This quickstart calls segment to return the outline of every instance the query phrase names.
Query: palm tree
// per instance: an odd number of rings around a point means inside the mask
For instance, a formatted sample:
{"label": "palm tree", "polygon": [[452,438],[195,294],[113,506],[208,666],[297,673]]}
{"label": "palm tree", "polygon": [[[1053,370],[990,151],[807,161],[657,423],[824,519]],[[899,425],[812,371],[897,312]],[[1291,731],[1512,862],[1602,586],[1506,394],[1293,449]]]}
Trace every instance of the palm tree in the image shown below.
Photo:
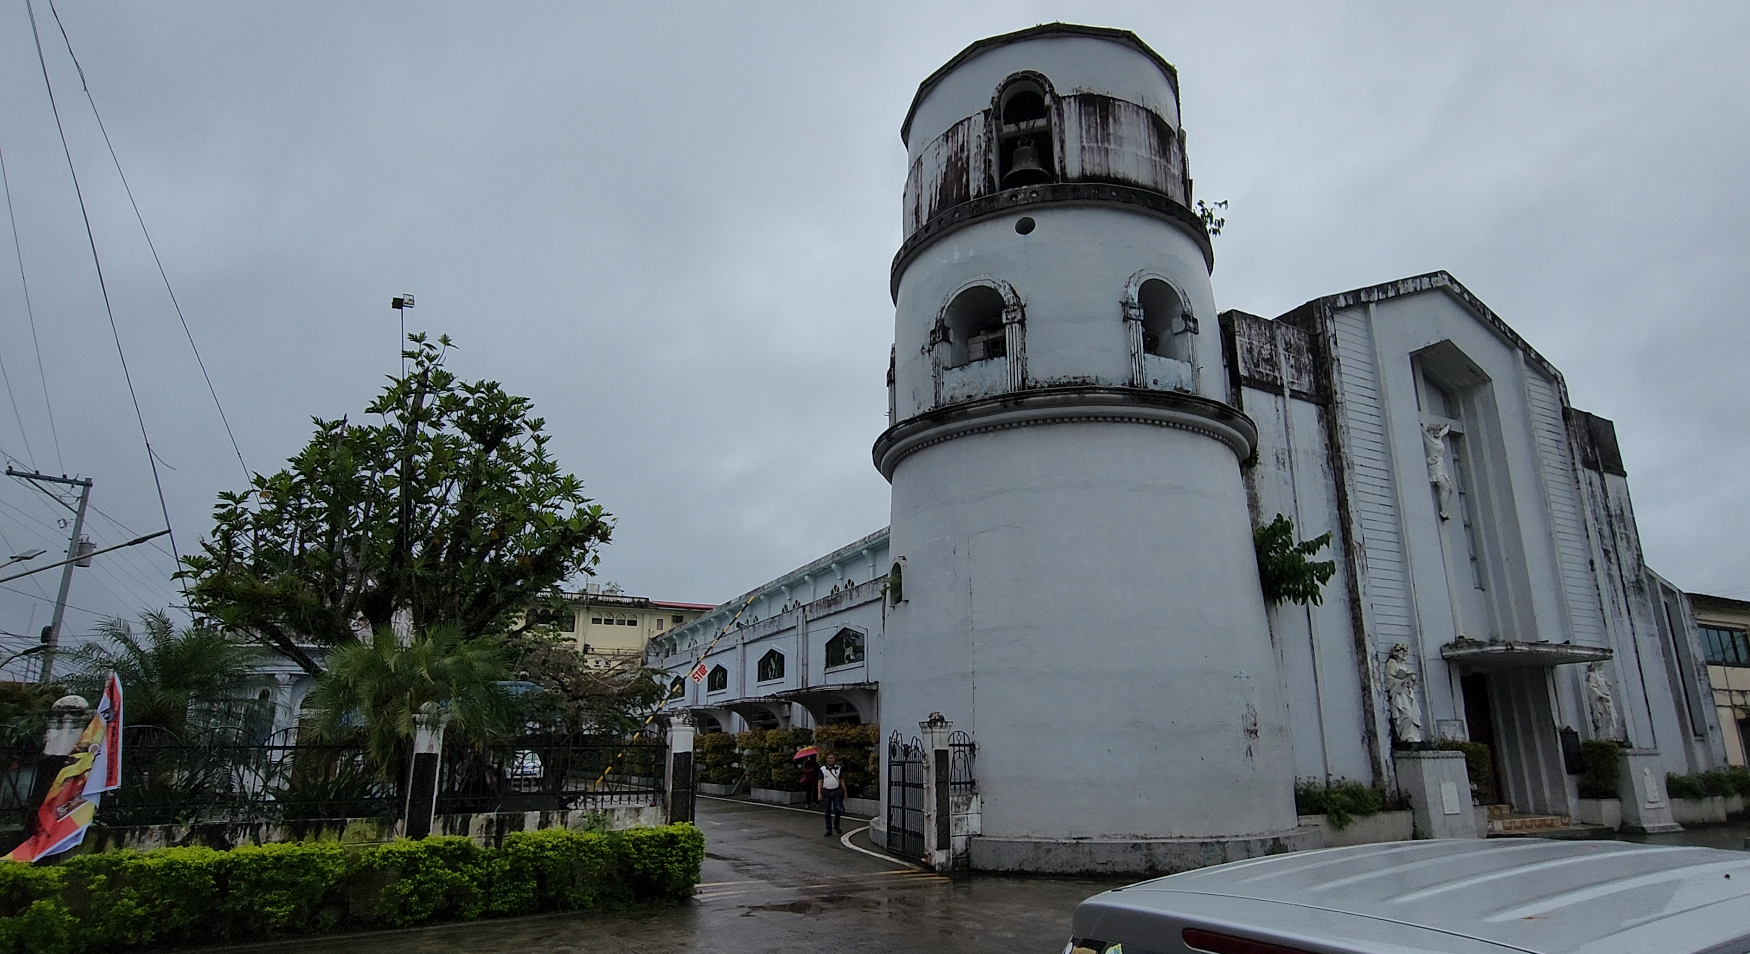
{"label": "palm tree", "polygon": [[125,694],[124,718],[128,726],[151,726],[181,736],[213,719],[215,710],[224,710],[246,701],[242,690],[260,662],[260,651],[240,642],[218,628],[200,624],[177,628],[164,612],[147,612],[140,617],[142,632],[139,636],[120,618],[105,619],[96,626],[100,642],[89,643],[69,653],[74,673],[67,681],[68,687],[94,701],[110,671],[119,675]]}
{"label": "palm tree", "polygon": [[386,779],[398,778],[414,728],[414,717],[427,702],[447,710],[451,727],[477,738],[497,732],[509,722],[510,699],[501,682],[507,678],[506,662],[497,641],[486,637],[469,639],[455,626],[441,625],[403,644],[390,627],[377,628],[369,640],[340,646],[327,657],[327,669],[304,702],[316,714],[316,730],[328,739],[362,736],[368,756]]}

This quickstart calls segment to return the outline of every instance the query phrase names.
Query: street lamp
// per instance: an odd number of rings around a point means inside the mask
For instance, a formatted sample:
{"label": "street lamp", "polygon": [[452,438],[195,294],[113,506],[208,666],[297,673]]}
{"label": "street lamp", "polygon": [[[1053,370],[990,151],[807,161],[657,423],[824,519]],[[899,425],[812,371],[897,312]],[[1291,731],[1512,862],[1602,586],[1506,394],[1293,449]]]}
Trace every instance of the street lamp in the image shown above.
{"label": "street lamp", "polygon": [[34,559],[48,552],[44,549],[38,548],[20,552],[12,555],[7,561],[0,566],[5,566],[13,563],[26,561]]}

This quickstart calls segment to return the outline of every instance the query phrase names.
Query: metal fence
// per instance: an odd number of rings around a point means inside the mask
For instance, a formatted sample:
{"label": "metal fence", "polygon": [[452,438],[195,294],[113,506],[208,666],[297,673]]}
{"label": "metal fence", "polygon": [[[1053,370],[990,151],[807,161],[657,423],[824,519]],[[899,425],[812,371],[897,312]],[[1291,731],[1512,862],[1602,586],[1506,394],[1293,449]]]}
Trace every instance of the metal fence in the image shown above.
{"label": "metal fence", "polygon": [[[382,774],[357,744],[306,741],[291,728],[251,744],[238,732],[217,731],[180,736],[154,728],[138,727],[125,732],[122,787],[103,796],[95,824],[104,827],[214,823],[247,824],[362,817],[393,819],[401,814],[405,765]],[[438,813],[584,809],[665,804],[666,741],[646,735],[627,742],[598,736],[535,737],[484,747],[455,743],[446,747],[440,770]],[[0,842],[20,838],[32,803],[41,748],[38,744],[0,746]]]}
{"label": "metal fence", "polygon": [[234,733],[220,731],[181,737],[156,729],[130,730],[124,740],[121,788],[103,796],[96,823],[108,827],[219,822],[248,824],[306,819],[395,816],[399,806],[398,786],[384,779],[357,745],[314,743],[297,739],[293,729],[273,734],[260,744],[246,744]]}
{"label": "metal fence", "polygon": [[949,736],[950,781],[950,795],[958,797],[967,797],[977,793],[977,786],[975,768],[976,745],[966,731],[954,730]]}
{"label": "metal fence", "polygon": [[23,830],[27,816],[35,807],[31,802],[41,756],[41,741],[0,745],[0,843],[9,846]]}
{"label": "metal fence", "polygon": [[441,814],[473,812],[590,810],[664,804],[667,745],[661,738],[643,737],[628,741],[583,734],[557,737],[533,737],[478,749],[454,748],[448,749],[440,772],[437,811]]}

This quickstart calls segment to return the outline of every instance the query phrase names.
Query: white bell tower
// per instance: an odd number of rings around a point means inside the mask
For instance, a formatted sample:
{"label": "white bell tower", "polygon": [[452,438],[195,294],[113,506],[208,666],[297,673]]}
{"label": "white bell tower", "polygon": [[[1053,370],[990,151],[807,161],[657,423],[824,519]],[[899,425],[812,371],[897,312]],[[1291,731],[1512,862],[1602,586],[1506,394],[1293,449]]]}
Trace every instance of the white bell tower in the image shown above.
{"label": "white bell tower", "polygon": [[896,320],[890,427],[874,444],[875,465],[892,483],[891,551],[903,577],[887,611],[880,713],[885,726],[903,731],[938,711],[975,735],[983,833],[972,841],[972,865],[987,870],[1094,871],[1170,870],[1299,847],[1284,694],[1256,569],[1241,466],[1256,450],[1255,426],[1232,405],[1209,277],[1213,252],[1190,198],[1175,70],[1130,32],[1053,23],[972,44],[922,83],[902,131],[911,163],[904,196],[905,239],[891,269]]}

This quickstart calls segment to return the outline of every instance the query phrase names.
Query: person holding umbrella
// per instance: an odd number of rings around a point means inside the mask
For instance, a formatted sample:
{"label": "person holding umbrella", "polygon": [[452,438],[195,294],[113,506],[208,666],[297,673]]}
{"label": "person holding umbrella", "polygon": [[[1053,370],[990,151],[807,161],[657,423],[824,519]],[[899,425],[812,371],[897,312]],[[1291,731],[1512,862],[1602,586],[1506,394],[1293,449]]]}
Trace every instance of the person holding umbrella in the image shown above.
{"label": "person holding umbrella", "polygon": [[816,757],[819,752],[818,746],[808,746],[798,750],[793,756],[793,760],[802,761],[799,781],[805,793],[807,807],[812,808],[818,803],[817,788],[819,773]]}

